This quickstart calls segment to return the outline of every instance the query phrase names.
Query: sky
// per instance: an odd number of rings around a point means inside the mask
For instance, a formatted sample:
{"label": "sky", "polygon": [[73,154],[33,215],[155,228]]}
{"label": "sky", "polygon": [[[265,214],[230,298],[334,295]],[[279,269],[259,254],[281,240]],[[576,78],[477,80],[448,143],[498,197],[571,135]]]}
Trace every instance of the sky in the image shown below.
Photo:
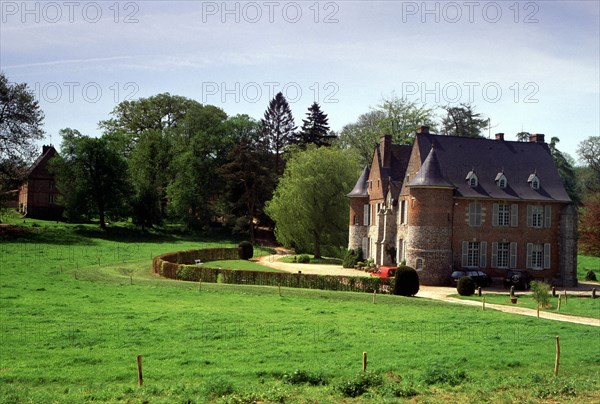
{"label": "sky", "polygon": [[70,127],[90,136],[102,135],[97,122],[110,118],[112,109],[120,102],[167,92],[221,107],[228,115],[245,114],[260,120],[272,96],[281,91],[289,101],[298,127],[313,101],[319,102],[333,130],[338,131],[393,94],[436,109],[439,119],[443,116],[441,106],[468,102],[491,123],[485,134],[505,133],[508,141],[522,131],[560,138],[558,148],[577,159],[577,145],[590,136],[600,136],[600,2],[596,1],[164,1],[44,1],[32,2],[0,0],[0,68],[11,82],[27,83],[44,112],[45,142],[60,146],[59,129]]}

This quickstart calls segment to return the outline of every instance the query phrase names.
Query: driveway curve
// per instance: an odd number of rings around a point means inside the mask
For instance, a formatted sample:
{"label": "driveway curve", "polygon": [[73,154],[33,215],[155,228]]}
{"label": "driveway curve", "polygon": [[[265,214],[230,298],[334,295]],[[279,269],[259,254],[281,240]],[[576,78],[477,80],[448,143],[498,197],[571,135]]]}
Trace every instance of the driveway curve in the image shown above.
{"label": "driveway curve", "polygon": [[[310,274],[348,276],[371,276],[364,272],[354,269],[344,268],[340,266],[332,265],[286,263],[279,260],[287,254],[277,254],[259,257],[258,262],[262,265],[292,273],[300,272]],[[449,296],[456,293],[456,289],[451,287],[438,287],[421,285],[417,296],[419,297],[451,303],[472,306],[476,306],[482,308],[482,303],[475,301],[458,299]],[[586,325],[600,327],[600,318],[594,318],[566,315],[555,313],[540,311],[540,318],[552,320]],[[493,304],[486,303],[485,308],[524,316],[537,317],[537,310],[513,306]],[[579,292],[571,292],[575,295]]]}

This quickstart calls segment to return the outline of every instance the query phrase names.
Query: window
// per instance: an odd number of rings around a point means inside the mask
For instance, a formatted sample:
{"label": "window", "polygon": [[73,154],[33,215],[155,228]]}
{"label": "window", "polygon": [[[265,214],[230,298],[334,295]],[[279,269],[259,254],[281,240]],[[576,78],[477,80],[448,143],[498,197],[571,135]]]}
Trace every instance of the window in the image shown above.
{"label": "window", "polygon": [[552,215],[552,210],[550,205],[545,206],[539,205],[527,205],[527,227],[541,228],[543,227],[547,228],[551,227]]}
{"label": "window", "polygon": [[424,263],[423,259],[419,258],[416,261],[415,269],[418,270],[422,270],[424,265]]}
{"label": "window", "polygon": [[528,243],[527,246],[527,265],[526,265],[528,269],[535,269],[539,270],[544,269],[550,269],[550,251],[551,247],[549,243],[542,244],[540,243]]}
{"label": "window", "polygon": [[511,268],[516,268],[516,254],[517,242],[509,242],[503,241],[501,242],[496,242],[492,243],[492,262],[491,264],[493,268],[502,268],[506,269]]}
{"label": "window", "polygon": [[354,215],[353,222],[355,226],[358,226],[359,224],[359,220],[358,215]]}
{"label": "window", "polygon": [[363,209],[363,225],[367,226],[370,225],[370,205],[368,204],[364,204]]}
{"label": "window", "polygon": [[535,172],[528,177],[528,182],[530,185],[532,189],[537,190],[540,188],[540,181]]}
{"label": "window", "polygon": [[477,227],[481,226],[481,204],[478,202],[471,202],[469,205],[469,215],[468,219],[469,221],[469,225],[473,227]]}
{"label": "window", "polygon": [[498,222],[497,225],[501,227],[506,227],[510,226],[510,205],[506,204],[497,204],[498,214],[497,218]]}
{"label": "window", "polygon": [[475,241],[462,241],[462,249],[461,266],[464,267],[476,268],[478,267],[485,268],[487,259],[487,242],[483,241],[479,242]]}
{"label": "window", "polygon": [[55,202],[55,195],[51,194],[49,195],[48,196],[48,200],[49,204],[54,204]]}
{"label": "window", "polygon": [[499,172],[501,173],[498,173],[495,179],[496,182],[499,187],[503,189],[506,188],[507,184],[507,179],[503,172]]}
{"label": "window", "polygon": [[404,239],[399,239],[397,245],[398,245],[396,262],[399,264],[404,260],[405,260],[405,243]]}
{"label": "window", "polygon": [[478,178],[474,170],[470,170],[466,177],[466,179],[469,184],[469,186],[473,188],[478,186]]}
{"label": "window", "polygon": [[52,190],[56,187],[55,186],[54,182],[50,182],[49,185],[49,189]]}
{"label": "window", "polygon": [[493,204],[493,214],[492,225],[495,227],[518,227],[518,204]]}
{"label": "window", "polygon": [[400,217],[400,224],[407,224],[408,204],[409,203],[405,200],[402,200],[401,202]]}

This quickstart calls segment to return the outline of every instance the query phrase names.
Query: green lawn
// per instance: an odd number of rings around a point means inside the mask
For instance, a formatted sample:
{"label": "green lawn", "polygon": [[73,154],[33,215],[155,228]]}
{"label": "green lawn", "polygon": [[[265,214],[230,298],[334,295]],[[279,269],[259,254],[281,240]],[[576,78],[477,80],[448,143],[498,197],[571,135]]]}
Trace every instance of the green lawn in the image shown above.
{"label": "green lawn", "polygon": [[597,280],[600,281],[600,257],[596,257],[588,256],[578,255],[578,263],[577,278],[580,280],[585,280],[586,273],[590,270],[594,271],[596,276]]}
{"label": "green lawn", "polygon": [[[338,265],[342,265],[342,259],[329,257],[324,257],[317,259],[314,258],[315,255],[307,254],[310,258],[310,264],[315,264]],[[295,255],[285,256],[280,259],[281,262],[290,263],[294,263],[298,258],[301,254]]]}
{"label": "green lawn", "polygon": [[280,270],[265,266],[258,263],[252,261],[240,260],[222,260],[218,261],[207,261],[204,265],[208,267],[214,268],[233,269],[251,271],[276,272],[286,272]]}
{"label": "green lawn", "polygon": [[[103,232],[90,227],[41,222],[33,229],[28,219],[29,233],[0,237],[0,402],[62,403],[99,402],[160,403],[183,402],[396,402],[404,398],[427,402],[541,402],[554,401],[596,402],[600,401],[600,360],[598,328],[511,315],[413,298],[379,295],[376,300],[369,294],[292,289],[266,287],[184,282],[157,278],[150,270],[151,256],[182,249],[237,245],[237,240],[214,234],[202,237],[177,233],[140,234],[132,229],[118,228]],[[560,335],[562,352],[559,377],[553,378],[555,335]],[[136,355],[143,355],[144,385],[137,387]],[[359,378],[363,351],[368,353],[368,375]],[[367,389],[358,401],[343,396],[363,387]]]}
{"label": "green lawn", "polygon": [[[558,292],[557,297],[551,298],[551,305],[547,308],[542,308],[539,310],[550,312],[587,317],[600,318],[600,291],[597,298],[592,300],[590,296],[586,297],[579,297],[575,295],[568,295],[566,303],[563,295],[561,301],[560,312],[558,309]],[[485,294],[481,297],[477,296],[461,296],[457,294],[451,296],[454,297],[469,300],[482,301],[485,296],[486,303],[506,305],[513,306],[510,299],[509,294]],[[537,304],[531,295],[516,293],[514,295],[518,297],[516,306],[533,309],[537,309]]]}

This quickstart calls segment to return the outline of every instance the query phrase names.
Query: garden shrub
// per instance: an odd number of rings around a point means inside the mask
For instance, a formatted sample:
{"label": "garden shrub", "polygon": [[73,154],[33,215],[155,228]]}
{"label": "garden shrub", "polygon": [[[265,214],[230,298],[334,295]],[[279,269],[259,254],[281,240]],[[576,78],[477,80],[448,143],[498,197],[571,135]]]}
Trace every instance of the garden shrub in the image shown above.
{"label": "garden shrub", "polygon": [[336,386],[336,390],[346,397],[358,397],[365,393],[370,387],[374,387],[382,385],[383,381],[379,374],[371,372],[362,372],[348,379],[343,380]]}
{"label": "garden shrub", "polygon": [[594,271],[590,270],[586,273],[585,278],[585,280],[590,281],[597,281],[597,278]]}
{"label": "garden shrub", "polygon": [[475,283],[473,279],[469,276],[467,276],[459,279],[457,286],[457,290],[460,296],[471,296],[474,294],[475,290]]}
{"label": "garden shrub", "polygon": [[300,254],[302,255],[298,256],[297,261],[299,263],[310,263],[310,259],[309,255],[305,254]]}
{"label": "garden shrub", "polygon": [[417,294],[419,290],[419,278],[416,270],[410,267],[406,266],[401,266],[396,270],[393,292],[393,294],[397,295],[406,296],[413,296]]}
{"label": "garden shrub", "polygon": [[343,268],[354,268],[354,267],[360,259],[356,251],[352,249],[349,249],[346,253],[346,254],[343,260],[343,265],[342,263]]}
{"label": "garden shrub", "polygon": [[532,281],[530,284],[530,288],[532,292],[532,297],[537,303],[539,307],[548,307],[550,304],[550,296],[549,292],[551,287],[546,283],[538,281]]}
{"label": "garden shrub", "polygon": [[239,253],[240,259],[247,260],[251,259],[253,256],[253,246],[251,242],[247,241],[242,241],[238,246],[240,249]]}

